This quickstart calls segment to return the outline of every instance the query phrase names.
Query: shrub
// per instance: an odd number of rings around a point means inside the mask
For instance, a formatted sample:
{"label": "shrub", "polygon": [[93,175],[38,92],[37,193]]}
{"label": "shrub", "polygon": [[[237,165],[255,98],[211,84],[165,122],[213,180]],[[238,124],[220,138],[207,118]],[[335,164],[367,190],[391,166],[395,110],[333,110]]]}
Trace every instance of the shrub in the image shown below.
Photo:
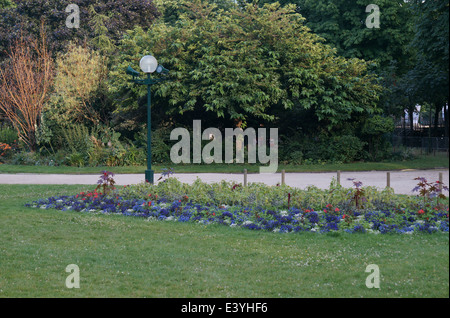
{"label": "shrub", "polygon": [[36,154],[31,152],[25,151],[19,151],[21,152],[17,152],[11,156],[10,163],[16,165],[35,165],[36,161],[37,161]]}
{"label": "shrub", "polygon": [[43,23],[41,23],[41,31],[40,38],[35,38],[20,36],[14,42],[8,54],[10,58],[0,67],[0,109],[15,129],[20,139],[31,151],[35,151],[37,146],[35,136],[37,127],[39,126],[39,118],[44,107],[49,97],[53,81],[53,61],[51,57],[51,53],[48,49]]}
{"label": "shrub", "polygon": [[295,165],[301,165],[303,161],[303,156],[304,156],[302,151],[293,151],[287,158],[288,162]]}
{"label": "shrub", "polygon": [[99,54],[87,48],[71,44],[68,49],[67,53],[60,54],[57,60],[55,83],[55,93],[52,97],[51,103],[47,106],[51,119],[55,120],[59,125],[65,126],[69,123],[76,122],[80,123],[84,121],[98,124],[100,120],[99,112],[94,108],[93,101],[102,89],[102,84],[106,74],[106,69],[104,64],[104,60]]}
{"label": "shrub", "polygon": [[361,158],[363,149],[366,143],[362,142],[357,136],[343,135],[345,136],[336,136],[331,139],[330,147],[331,149],[331,155],[329,159],[333,161],[339,161],[345,163],[351,162]]}
{"label": "shrub", "polygon": [[345,163],[354,161],[363,158],[363,151],[366,143],[360,140],[358,137],[349,135],[333,136],[322,135],[314,138],[308,137],[303,137],[295,133],[292,137],[283,136],[281,145],[280,146],[280,161],[285,163],[296,164],[311,164],[331,162],[340,162]]}
{"label": "shrub", "polygon": [[66,159],[65,163],[70,166],[80,167],[84,167],[85,165],[85,156],[82,154],[77,152],[73,152],[66,157]]}
{"label": "shrub", "polygon": [[0,128],[0,143],[5,143],[10,145],[17,142],[18,138],[17,132],[14,129],[7,125],[1,125]]}
{"label": "shrub", "polygon": [[146,164],[147,156],[146,158],[147,155],[143,148],[139,148],[133,145],[127,145],[126,148],[126,152],[123,160],[123,164],[129,166],[133,166],[144,165]]}
{"label": "shrub", "polygon": [[122,166],[126,164],[142,164],[142,157],[136,148],[132,146],[128,146],[120,141],[121,134],[106,126],[100,126],[90,129],[82,125],[79,125],[68,128],[62,128],[61,144],[65,145],[64,148],[69,153],[66,157],[65,163],[72,166]]}
{"label": "shrub", "polygon": [[[171,162],[170,157],[171,142],[170,139],[170,129],[167,127],[160,127],[152,132],[152,138],[151,142],[152,152],[152,161],[158,163],[167,163]],[[139,132],[135,134],[135,145],[143,150],[146,155],[147,151],[147,129],[143,128]]]}
{"label": "shrub", "polygon": [[412,160],[416,158],[417,157],[414,153],[410,148],[400,148],[399,150],[392,152],[389,159],[395,161],[401,161]]}
{"label": "shrub", "polygon": [[90,133],[88,128],[81,124],[68,128],[63,128],[62,132],[64,140],[63,144],[65,145],[65,149],[74,153],[78,153],[83,155],[87,155],[89,147]]}
{"label": "shrub", "polygon": [[368,141],[368,148],[369,150],[368,155],[368,159],[378,161],[384,159],[388,156],[391,145],[386,135],[393,132],[395,126],[392,118],[376,115],[366,120],[362,128],[362,133]]}

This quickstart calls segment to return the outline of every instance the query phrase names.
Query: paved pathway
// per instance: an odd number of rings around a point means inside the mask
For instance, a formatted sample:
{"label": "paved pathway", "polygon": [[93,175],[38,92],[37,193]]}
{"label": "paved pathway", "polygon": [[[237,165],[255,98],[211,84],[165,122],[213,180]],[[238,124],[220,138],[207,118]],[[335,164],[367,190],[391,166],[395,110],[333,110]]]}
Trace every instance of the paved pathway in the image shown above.
{"label": "paved pathway", "polygon": [[[92,185],[97,183],[99,175],[80,175],[40,174],[0,174],[0,184],[88,184]],[[391,171],[391,186],[397,194],[414,194],[410,191],[416,186],[417,182],[413,178],[420,177],[424,177],[429,181],[435,181],[439,180],[439,173],[443,173],[443,181],[445,185],[449,185],[449,170],[405,170],[401,171]],[[313,185],[323,189],[328,188],[333,177],[337,177],[337,173],[286,173],[286,185],[303,189],[310,185]],[[341,184],[345,187],[352,187],[352,182],[346,179],[353,178],[363,183],[363,186],[374,186],[380,189],[386,188],[387,176],[387,171],[368,171],[364,172],[341,172]],[[243,183],[243,174],[220,174],[208,173],[188,174],[178,173],[172,176],[185,183],[192,183],[197,177],[208,183],[217,182],[221,180],[234,181],[239,183]],[[270,185],[275,185],[281,182],[281,173],[276,174],[248,174],[248,182],[261,182]],[[135,184],[144,182],[144,174],[119,174],[114,177],[117,185],[124,185]],[[155,174],[155,181],[159,178],[160,174]]]}

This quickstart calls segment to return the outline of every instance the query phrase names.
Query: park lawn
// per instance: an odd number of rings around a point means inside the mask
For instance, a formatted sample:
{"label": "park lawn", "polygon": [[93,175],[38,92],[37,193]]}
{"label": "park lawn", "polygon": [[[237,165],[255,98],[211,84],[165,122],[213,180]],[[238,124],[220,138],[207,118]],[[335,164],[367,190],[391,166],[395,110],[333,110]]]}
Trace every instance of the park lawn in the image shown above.
{"label": "park lawn", "polygon": [[[449,169],[449,159],[446,153],[438,153],[435,155],[422,155],[413,160],[385,162],[358,162],[343,164],[333,164],[289,165],[278,164],[278,172],[284,170],[287,172],[320,172],[347,171],[386,171],[410,169],[433,169],[437,168],[444,169]],[[0,164],[0,173],[32,173],[55,174],[97,174],[101,171],[106,170],[119,174],[142,174],[148,167],[140,166],[110,167],[89,167],[51,166],[35,166]],[[171,167],[175,173],[242,173],[243,169],[247,169],[249,173],[255,173],[259,172],[259,165],[255,164],[169,164],[156,164],[151,166],[156,173],[161,173],[162,169]]]}
{"label": "park lawn", "polygon": [[[298,233],[294,234],[270,233],[215,225],[207,226],[190,223],[176,223],[164,221],[149,221],[133,217],[25,208],[24,204],[33,200],[61,194],[74,194],[93,186],[21,185],[0,185],[0,297],[161,297],[165,298],[204,297],[232,298],[301,297],[351,298],[400,297],[449,297],[449,234],[417,235],[331,234]],[[80,289],[69,289],[64,286],[68,274],[64,269],[70,264],[77,264],[80,270]],[[366,266],[375,263],[380,269],[380,289],[366,287]]]}

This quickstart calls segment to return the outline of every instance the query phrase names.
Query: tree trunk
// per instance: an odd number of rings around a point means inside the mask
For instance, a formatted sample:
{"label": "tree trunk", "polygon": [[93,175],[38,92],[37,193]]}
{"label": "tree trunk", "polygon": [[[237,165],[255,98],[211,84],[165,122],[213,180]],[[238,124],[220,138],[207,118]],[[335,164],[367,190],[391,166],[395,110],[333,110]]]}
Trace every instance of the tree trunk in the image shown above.
{"label": "tree trunk", "polygon": [[444,108],[444,135],[447,139],[449,136],[449,131],[448,133],[449,128],[449,124],[448,111],[448,105],[445,105]]}
{"label": "tree trunk", "polygon": [[434,123],[434,137],[438,137],[438,132],[439,120],[439,116],[442,109],[442,105],[441,107],[440,104],[436,104],[435,106]]}
{"label": "tree trunk", "polygon": [[414,114],[415,106],[412,107],[411,106],[408,112],[410,125],[411,134],[414,130],[413,116]]}

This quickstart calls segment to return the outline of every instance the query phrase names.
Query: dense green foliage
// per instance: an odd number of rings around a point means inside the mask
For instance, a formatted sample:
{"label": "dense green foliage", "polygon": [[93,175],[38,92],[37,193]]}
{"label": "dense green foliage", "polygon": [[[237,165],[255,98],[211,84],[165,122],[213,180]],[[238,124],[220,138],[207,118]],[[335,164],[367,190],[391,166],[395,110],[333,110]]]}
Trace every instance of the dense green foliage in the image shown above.
{"label": "dense green foliage", "polygon": [[[4,60],[11,40],[20,33],[37,38],[42,21],[55,59],[55,80],[51,96],[38,121],[36,140],[39,154],[68,159],[66,163],[77,165],[122,164],[126,163],[125,153],[130,153],[134,164],[145,164],[147,107],[147,91],[145,86],[132,84],[125,70],[129,65],[138,70],[139,59],[146,54],[153,54],[169,71],[169,80],[152,87],[152,99],[153,155],[155,162],[168,162],[170,146],[169,135],[173,128],[184,127],[192,131],[192,119],[202,119],[204,128],[254,127],[279,127],[280,143],[280,161],[295,164],[389,159],[393,155],[388,138],[394,128],[392,117],[402,115],[406,108],[411,116],[418,103],[433,108],[435,127],[439,112],[448,99],[448,1],[427,1],[373,0],[380,10],[380,28],[367,28],[365,21],[369,14],[365,1],[285,0],[276,1],[186,0],[122,1],[96,0],[0,1],[0,59]],[[67,5],[74,3],[80,7],[80,29],[70,29],[65,26]],[[68,151],[69,137],[74,125],[81,126],[77,144],[90,143],[83,151]],[[444,112],[448,133],[448,111]],[[19,140],[16,148],[24,147]]]}
{"label": "dense green foliage", "polygon": [[[410,47],[417,52],[414,60],[415,64],[404,77],[405,86],[409,95],[413,97],[416,102],[421,103],[429,103],[434,109],[434,116],[435,128],[438,119],[438,115],[443,108],[442,106],[448,104],[449,96],[449,31],[449,0],[442,1],[427,1],[423,2],[419,1],[415,2],[413,9],[415,15],[414,26],[414,37]],[[444,108],[445,118],[445,133],[447,137],[449,128],[448,119],[448,106]]]}
{"label": "dense green foliage", "polygon": [[0,0],[0,9],[7,8],[9,8],[13,6],[15,4],[10,0]]}
{"label": "dense green foliage", "polygon": [[[326,42],[337,48],[338,54],[348,58],[357,57],[369,61],[375,61],[382,67],[389,66],[394,60],[400,69],[405,67],[409,53],[406,49],[411,37],[411,13],[408,7],[408,3],[402,0],[378,0],[370,2],[361,0],[280,0],[280,4],[295,4],[299,13],[306,18],[306,25],[326,40]],[[380,11],[380,25],[378,29],[369,28],[365,27],[366,19],[370,13],[365,11],[368,4],[376,4]],[[276,2],[264,0],[260,2]]]}
{"label": "dense green foliage", "polygon": [[[126,30],[138,25],[148,29],[158,14],[156,8],[151,0],[122,0],[118,1],[100,0],[14,0],[16,5],[3,11],[0,16],[0,41],[1,55],[11,42],[21,32],[29,36],[38,36],[41,22],[43,22],[53,48],[57,51],[65,50],[66,45],[71,41],[81,42],[88,41],[99,49],[104,49],[109,46],[112,52],[111,46],[118,41]],[[80,11],[80,23],[79,28],[66,28],[66,20],[71,13],[65,11],[69,4],[76,4]]]}
{"label": "dense green foliage", "polygon": [[367,64],[360,60],[352,59],[348,60],[336,55],[332,48],[321,44],[318,38],[303,25],[301,16],[295,13],[292,7],[281,8],[278,4],[260,8],[250,5],[243,9],[218,10],[199,1],[185,2],[186,11],[174,25],[158,23],[148,33],[137,27],[122,40],[120,48],[121,55],[112,72],[112,84],[120,97],[131,89],[132,94],[118,106],[118,110],[127,113],[138,106],[136,101],[145,97],[146,91],[140,87],[132,88],[123,72],[127,65],[135,67],[142,53],[147,50],[156,56],[161,56],[160,62],[171,70],[172,81],[159,85],[155,90],[157,107],[164,107],[170,115],[178,113],[194,118],[205,112],[211,112],[214,116],[225,120],[270,122],[276,119],[274,109],[290,110],[294,108],[311,111],[314,117],[309,119],[329,130],[356,114],[372,114],[374,110],[379,89],[374,82],[374,78],[367,74]]}
{"label": "dense green foliage", "polygon": [[[438,113],[443,109],[445,113],[445,136],[448,136],[448,108],[444,107],[448,101],[449,65],[449,1],[385,0],[376,0],[369,2],[361,0],[280,0],[282,5],[295,4],[299,13],[306,18],[306,25],[316,33],[324,38],[326,42],[337,48],[338,54],[348,58],[356,57],[377,63],[377,73],[383,77],[382,84],[384,88],[379,105],[387,115],[402,116],[407,109],[412,123],[412,115],[418,104],[428,103],[433,105],[436,126]],[[380,28],[368,28],[364,25],[370,12],[366,12],[366,7],[370,4],[378,5],[380,12]],[[271,3],[276,1],[262,0],[258,3]]]}

